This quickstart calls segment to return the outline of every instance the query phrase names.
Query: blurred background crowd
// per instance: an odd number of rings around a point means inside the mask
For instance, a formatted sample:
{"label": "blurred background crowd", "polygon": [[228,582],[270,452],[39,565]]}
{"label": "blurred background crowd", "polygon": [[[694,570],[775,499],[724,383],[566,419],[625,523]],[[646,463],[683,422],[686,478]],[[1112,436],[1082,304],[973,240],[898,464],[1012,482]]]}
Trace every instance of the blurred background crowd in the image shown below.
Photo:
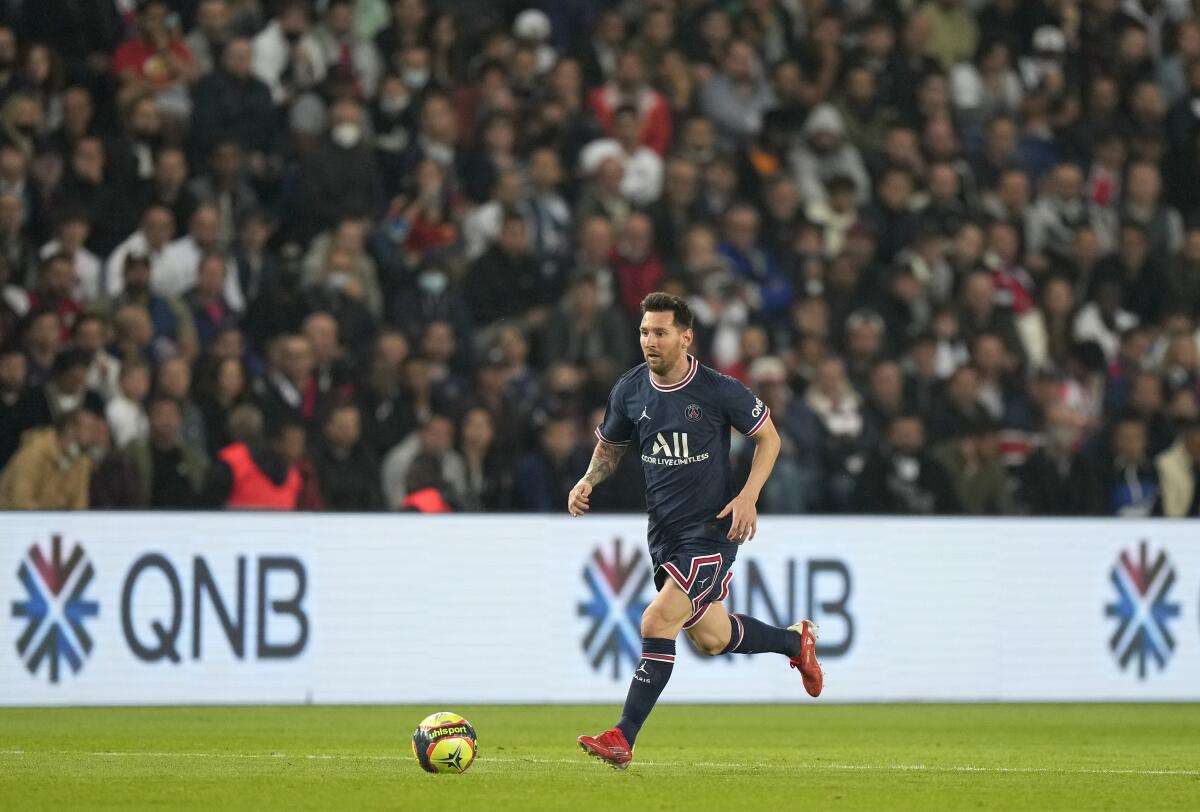
{"label": "blurred background crowd", "polygon": [[[749,385],[770,405],[784,448],[759,506],[764,512],[1200,515],[1200,452],[1200,24],[1190,0],[695,0],[494,2],[487,0],[0,0],[0,506],[11,508],[195,508],[229,506],[311,510],[558,511],[586,466],[606,395],[616,376],[638,361],[637,303],[654,289],[687,297],[697,317],[695,355]],[[632,454],[592,501],[599,511],[643,508],[639,466]],[[753,447],[734,442],[742,472]]]}

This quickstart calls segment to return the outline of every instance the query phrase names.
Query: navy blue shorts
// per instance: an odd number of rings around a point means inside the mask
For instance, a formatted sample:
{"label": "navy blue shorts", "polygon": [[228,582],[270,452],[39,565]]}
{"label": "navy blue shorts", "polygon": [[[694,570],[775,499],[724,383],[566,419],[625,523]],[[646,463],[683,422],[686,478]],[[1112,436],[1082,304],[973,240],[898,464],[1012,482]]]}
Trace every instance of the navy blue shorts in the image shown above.
{"label": "navy blue shorts", "polygon": [[720,543],[705,539],[693,539],[651,553],[656,589],[661,590],[667,578],[671,578],[688,596],[692,603],[692,615],[682,628],[688,629],[700,621],[712,603],[723,601],[727,597],[732,576],[731,570],[739,545],[731,543]]}

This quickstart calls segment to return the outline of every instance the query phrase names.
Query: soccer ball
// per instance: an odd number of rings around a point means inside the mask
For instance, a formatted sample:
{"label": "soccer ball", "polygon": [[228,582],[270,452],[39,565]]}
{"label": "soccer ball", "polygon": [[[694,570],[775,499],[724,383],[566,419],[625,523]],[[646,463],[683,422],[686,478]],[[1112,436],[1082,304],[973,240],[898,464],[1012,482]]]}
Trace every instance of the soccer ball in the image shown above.
{"label": "soccer ball", "polygon": [[439,712],[426,717],[415,730],[412,738],[414,754],[423,770],[433,773],[462,773],[468,769],[475,757],[477,736],[474,729],[463,716],[450,712]]}

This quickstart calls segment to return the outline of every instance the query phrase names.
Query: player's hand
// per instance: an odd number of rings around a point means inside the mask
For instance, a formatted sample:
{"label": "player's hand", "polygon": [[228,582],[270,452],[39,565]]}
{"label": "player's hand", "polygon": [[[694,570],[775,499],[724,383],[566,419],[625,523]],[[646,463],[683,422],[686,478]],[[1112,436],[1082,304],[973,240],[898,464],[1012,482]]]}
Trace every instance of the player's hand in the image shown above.
{"label": "player's hand", "polygon": [[756,523],[757,513],[754,501],[745,496],[739,495],[729,502],[717,516],[717,519],[721,519],[732,513],[732,524],[727,538],[733,542],[741,544],[753,538],[756,532]]}
{"label": "player's hand", "polygon": [[589,500],[592,489],[591,483],[581,479],[570,492],[568,500],[568,510],[571,515],[576,517],[581,516],[589,509]]}

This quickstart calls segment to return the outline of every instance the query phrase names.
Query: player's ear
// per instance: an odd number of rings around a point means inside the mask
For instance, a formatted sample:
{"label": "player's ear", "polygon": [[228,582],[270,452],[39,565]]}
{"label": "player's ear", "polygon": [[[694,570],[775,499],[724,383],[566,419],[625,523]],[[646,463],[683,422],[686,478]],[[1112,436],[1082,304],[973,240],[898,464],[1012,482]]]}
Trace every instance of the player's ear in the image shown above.
{"label": "player's ear", "polygon": [[682,331],[681,336],[681,344],[683,349],[686,350],[690,347],[694,339],[694,333],[693,329],[689,327]]}

